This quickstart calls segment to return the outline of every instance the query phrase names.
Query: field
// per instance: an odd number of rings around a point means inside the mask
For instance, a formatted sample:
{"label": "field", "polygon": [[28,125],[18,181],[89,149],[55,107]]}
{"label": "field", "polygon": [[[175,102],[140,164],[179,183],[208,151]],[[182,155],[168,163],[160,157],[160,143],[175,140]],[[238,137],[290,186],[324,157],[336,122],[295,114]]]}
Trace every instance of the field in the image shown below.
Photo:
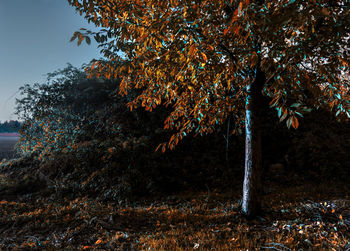
{"label": "field", "polygon": [[14,156],[14,147],[17,142],[19,138],[16,136],[11,135],[7,136],[8,135],[4,136],[4,134],[0,134],[0,160],[2,160],[4,158],[8,159]]}

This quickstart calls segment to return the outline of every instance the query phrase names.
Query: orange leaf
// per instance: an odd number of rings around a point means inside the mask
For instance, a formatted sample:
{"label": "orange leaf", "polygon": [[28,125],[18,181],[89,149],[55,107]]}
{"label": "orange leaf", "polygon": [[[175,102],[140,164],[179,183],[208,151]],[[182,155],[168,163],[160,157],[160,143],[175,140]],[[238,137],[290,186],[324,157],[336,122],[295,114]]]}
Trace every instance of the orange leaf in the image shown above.
{"label": "orange leaf", "polygon": [[237,35],[239,35],[239,32],[240,26],[235,26],[235,29],[234,27],[233,32]]}
{"label": "orange leaf", "polygon": [[224,30],[224,36],[225,34],[225,37],[228,32],[230,28],[229,26],[228,28]]}
{"label": "orange leaf", "polygon": [[94,243],[97,245],[101,243],[102,241],[103,240],[99,239]]}
{"label": "orange leaf", "polygon": [[208,45],[209,48],[212,52],[214,49],[215,48],[211,45]]}
{"label": "orange leaf", "polygon": [[240,16],[242,12],[243,6],[243,2],[240,2],[238,10],[237,16]]}
{"label": "orange leaf", "polygon": [[256,52],[253,52],[252,54],[251,61],[251,65],[252,67],[256,65],[258,61],[258,56]]}
{"label": "orange leaf", "polygon": [[292,124],[293,128],[297,129],[299,125],[298,119],[296,117],[292,117]]}
{"label": "orange leaf", "polygon": [[195,51],[196,47],[195,49],[195,45],[192,45],[189,50],[189,56],[192,56]]}
{"label": "orange leaf", "polygon": [[204,60],[207,61],[208,59],[206,55],[207,54],[201,53]]}

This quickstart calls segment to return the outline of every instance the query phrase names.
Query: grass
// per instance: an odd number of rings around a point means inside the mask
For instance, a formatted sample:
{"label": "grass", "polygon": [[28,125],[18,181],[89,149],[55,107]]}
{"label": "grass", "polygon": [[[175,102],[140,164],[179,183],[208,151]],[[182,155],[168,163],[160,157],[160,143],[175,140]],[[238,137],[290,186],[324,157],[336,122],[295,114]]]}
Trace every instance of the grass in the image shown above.
{"label": "grass", "polygon": [[270,184],[273,192],[264,196],[264,214],[250,221],[241,216],[240,211],[239,193],[212,192],[209,198],[207,193],[187,193],[125,205],[99,202],[91,198],[78,198],[70,201],[65,199],[57,200],[53,196],[44,199],[34,194],[25,196],[13,201],[0,201],[1,216],[0,221],[0,249],[56,249],[79,250],[89,249],[104,250],[254,250],[309,250],[313,249],[328,250],[342,250],[350,246],[350,198],[344,192],[342,187],[325,184],[302,185],[290,188]]}
{"label": "grass", "polygon": [[[100,201],[93,197],[78,197],[73,194],[62,195],[56,189],[48,190],[29,189],[36,181],[26,177],[22,171],[13,175],[10,169],[10,176],[7,172],[0,173],[0,250],[283,250],[346,250],[350,248],[350,185],[347,178],[339,179],[322,179],[316,175],[307,178],[301,173],[285,173],[271,172],[264,175],[263,214],[249,221],[240,214],[240,205],[242,176],[232,181],[232,188],[225,190],[189,191],[162,197],[148,197],[128,204],[115,201]],[[21,182],[16,182],[12,177],[23,176]],[[12,193],[6,193],[6,189],[10,189]]]}

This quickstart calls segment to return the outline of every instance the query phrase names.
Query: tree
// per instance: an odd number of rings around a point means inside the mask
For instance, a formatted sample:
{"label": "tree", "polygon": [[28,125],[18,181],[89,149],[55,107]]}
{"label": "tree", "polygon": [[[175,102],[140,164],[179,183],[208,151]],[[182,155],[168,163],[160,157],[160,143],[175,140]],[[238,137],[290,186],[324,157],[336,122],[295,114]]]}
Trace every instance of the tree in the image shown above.
{"label": "tree", "polygon": [[105,135],[105,139],[119,134],[118,129],[120,125],[112,114],[117,112],[117,104],[120,99],[113,98],[113,92],[115,89],[115,82],[101,79],[88,79],[84,71],[69,64],[64,69],[60,69],[52,73],[47,74],[48,77],[46,83],[42,84],[26,85],[20,88],[22,97],[16,100],[17,105],[16,109],[16,113],[23,121],[23,126],[21,130],[21,137],[18,146],[18,150],[23,153],[33,152],[37,153],[39,159],[43,159],[52,155],[58,152],[71,152],[82,142],[101,138]]}
{"label": "tree", "polygon": [[177,129],[174,134],[167,143],[160,145],[164,151],[168,147],[172,150],[178,142],[189,133],[202,134],[213,132],[217,124],[223,123],[232,114],[237,129],[246,128],[246,154],[242,212],[249,217],[255,215],[260,208],[259,193],[261,189],[261,141],[260,136],[261,100],[264,95],[271,99],[270,106],[276,108],[281,121],[285,120],[288,127],[298,128],[299,122],[298,117],[311,108],[327,106],[331,109],[336,109],[339,116],[350,116],[349,78],[345,74],[349,72],[349,48],[347,44],[350,32],[349,7],[342,1],[315,0],[311,1],[291,0],[276,0],[268,1],[258,0],[228,1],[170,0],[166,1],[144,0],[103,0],[68,0],[86,19],[102,29],[97,32],[83,30],[74,33],[72,40],[78,38],[78,45],[92,34],[102,48],[101,52],[109,60],[107,64],[96,61],[90,65],[90,74],[94,71],[108,77],[123,76],[119,91],[124,94],[132,88],[141,89],[142,93],[129,103],[130,110],[141,105],[150,111],[159,105],[172,106],[173,110],[165,121],[164,129]]}
{"label": "tree", "polygon": [[9,133],[18,132],[20,129],[22,124],[18,121],[9,120],[11,121],[6,121],[2,123],[0,121],[0,133]]}

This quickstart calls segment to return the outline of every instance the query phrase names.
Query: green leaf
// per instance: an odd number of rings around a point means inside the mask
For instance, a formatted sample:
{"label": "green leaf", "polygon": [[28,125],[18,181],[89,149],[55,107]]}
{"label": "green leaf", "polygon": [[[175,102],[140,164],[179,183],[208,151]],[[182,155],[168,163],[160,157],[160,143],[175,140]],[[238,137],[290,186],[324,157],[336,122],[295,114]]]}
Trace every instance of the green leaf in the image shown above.
{"label": "green leaf", "polygon": [[293,104],[289,107],[297,108],[302,105],[299,103],[295,103]]}
{"label": "green leaf", "polygon": [[87,36],[84,38],[86,39],[86,43],[90,45],[91,43],[91,39]]}
{"label": "green leaf", "polygon": [[290,128],[293,122],[292,117],[288,118],[288,120],[286,122],[288,128]]}
{"label": "green leaf", "polygon": [[298,112],[294,112],[301,117],[302,117],[304,116],[300,113]]}
{"label": "green leaf", "polygon": [[278,112],[278,117],[281,117],[282,113],[281,115],[282,112],[281,107],[279,107],[277,108]]}

